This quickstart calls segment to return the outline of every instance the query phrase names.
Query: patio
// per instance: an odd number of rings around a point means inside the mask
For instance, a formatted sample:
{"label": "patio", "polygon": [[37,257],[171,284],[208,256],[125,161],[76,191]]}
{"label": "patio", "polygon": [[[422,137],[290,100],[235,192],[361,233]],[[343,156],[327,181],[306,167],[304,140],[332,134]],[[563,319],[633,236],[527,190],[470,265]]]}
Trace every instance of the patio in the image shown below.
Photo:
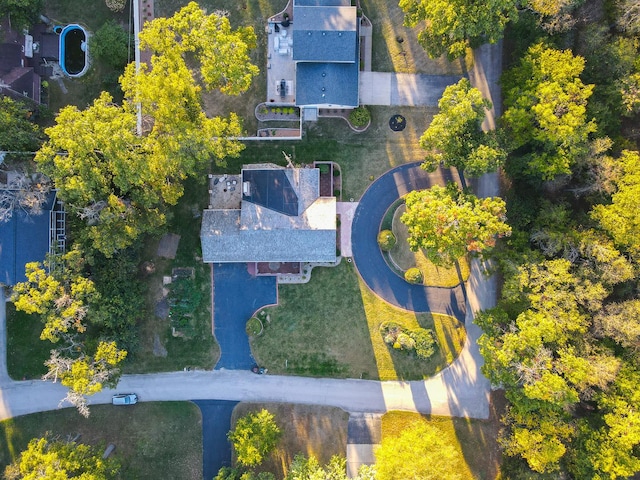
{"label": "patio", "polygon": [[292,34],[293,28],[291,24],[286,28],[277,23],[269,23],[267,27],[268,46],[267,57],[267,97],[268,103],[295,105],[295,64],[293,60],[293,39]]}

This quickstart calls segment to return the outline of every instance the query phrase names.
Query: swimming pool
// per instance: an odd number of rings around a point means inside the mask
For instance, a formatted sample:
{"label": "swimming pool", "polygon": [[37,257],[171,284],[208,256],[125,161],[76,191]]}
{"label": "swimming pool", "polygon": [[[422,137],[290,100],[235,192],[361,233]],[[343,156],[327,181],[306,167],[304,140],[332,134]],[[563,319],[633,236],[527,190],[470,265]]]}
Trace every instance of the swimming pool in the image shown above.
{"label": "swimming pool", "polygon": [[71,77],[78,77],[84,75],[88,68],[88,51],[87,34],[82,26],[75,24],[70,24],[61,29],[59,43],[59,64],[64,73]]}

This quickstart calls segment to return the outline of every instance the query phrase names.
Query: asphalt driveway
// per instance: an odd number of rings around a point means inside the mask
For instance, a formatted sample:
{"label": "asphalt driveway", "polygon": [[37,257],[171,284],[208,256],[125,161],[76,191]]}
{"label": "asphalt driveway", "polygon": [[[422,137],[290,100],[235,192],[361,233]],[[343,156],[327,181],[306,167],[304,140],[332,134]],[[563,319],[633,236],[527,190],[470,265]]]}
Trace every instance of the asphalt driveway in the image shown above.
{"label": "asphalt driveway", "polygon": [[214,369],[250,369],[254,363],[245,329],[246,322],[256,310],[263,306],[277,303],[277,285],[275,277],[252,277],[248,272],[246,264],[215,264],[213,268],[214,294],[214,315],[213,320],[215,336],[221,348],[221,356]]}
{"label": "asphalt driveway", "polygon": [[203,479],[212,479],[223,466],[231,466],[232,455],[231,446],[227,438],[227,433],[230,429],[231,417],[234,408],[240,402],[217,400],[195,400],[194,402],[200,409],[202,416],[203,450]]}
{"label": "asphalt driveway", "polygon": [[450,315],[465,323],[466,301],[462,284],[454,289],[429,287],[409,284],[390,269],[383,257],[377,242],[377,237],[384,214],[394,201],[412,190],[428,188],[433,185],[443,185],[447,182],[457,180],[449,169],[429,173],[420,168],[420,163],[406,164],[389,171],[374,182],[363,195],[354,216],[352,227],[352,249],[354,261],[361,276],[370,289],[383,299],[393,305],[415,312],[432,312]]}

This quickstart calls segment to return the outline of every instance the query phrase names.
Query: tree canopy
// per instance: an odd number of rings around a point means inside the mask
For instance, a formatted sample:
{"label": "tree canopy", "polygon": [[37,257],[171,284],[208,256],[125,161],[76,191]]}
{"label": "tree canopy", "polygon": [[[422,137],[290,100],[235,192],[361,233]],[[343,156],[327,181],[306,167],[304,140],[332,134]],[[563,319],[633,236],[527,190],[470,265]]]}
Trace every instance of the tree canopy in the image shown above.
{"label": "tree canopy", "polygon": [[502,36],[506,24],[517,17],[517,8],[518,2],[514,0],[493,0],[486,2],[478,2],[467,0],[400,0],[399,5],[405,13],[405,25],[415,27],[420,24],[422,29],[418,35],[418,39],[431,58],[436,58],[446,54],[451,60],[465,55],[468,47],[475,48],[484,43],[496,43]]}
{"label": "tree canopy", "polygon": [[427,171],[434,171],[442,161],[446,167],[455,167],[460,171],[472,176],[478,176],[490,171],[495,171],[504,161],[506,154],[499,145],[493,132],[482,132],[481,125],[486,115],[486,111],[492,107],[491,102],[482,97],[482,93],[477,89],[472,87],[468,79],[463,78],[456,84],[447,87],[438,103],[439,113],[434,116],[428,128],[421,137],[420,142],[421,147],[429,151],[423,166]]}
{"label": "tree canopy", "polygon": [[506,214],[505,202],[499,198],[479,198],[471,194],[460,191],[457,186],[451,184],[446,187],[435,186],[427,190],[410,192],[406,197],[406,211],[400,220],[407,225],[409,230],[409,245],[412,250],[424,249],[427,258],[437,265],[453,265],[458,258],[470,252],[481,253],[494,247],[498,237],[509,235],[511,230],[505,222]]}
{"label": "tree canopy", "polygon": [[36,19],[42,7],[42,0],[3,0],[0,4],[0,17],[8,16],[13,27],[18,29],[23,28],[28,28]]}
{"label": "tree canopy", "polygon": [[603,229],[607,231],[618,245],[627,248],[637,259],[640,254],[640,219],[637,213],[640,209],[640,154],[635,151],[623,151],[615,166],[615,172],[612,179],[617,189],[612,196],[610,205],[594,205],[592,213],[593,218],[599,222]]}
{"label": "tree canopy", "polygon": [[[200,79],[207,89],[216,88],[227,94],[237,94],[245,90],[259,70],[249,62],[248,50],[256,45],[252,28],[231,29],[227,18],[213,14],[207,16],[193,1],[170,18],[160,18],[148,23],[140,34],[141,46],[153,50],[150,69],[143,65],[139,73],[131,63],[120,78],[126,101],[122,106],[114,104],[110,95],[104,92],[85,111],[69,105],[61,110],[54,126],[46,130],[49,139],[34,158],[42,171],[53,179],[68,209],[81,218],[86,226],[78,236],[94,248],[109,257],[131,245],[141,234],[157,232],[164,224],[166,206],[175,204],[183,193],[183,180],[202,174],[212,159],[221,163],[226,156],[237,156],[244,146],[234,138],[241,136],[242,128],[238,115],[210,118],[203,112]],[[136,135],[136,103],[141,105],[144,121],[144,136]],[[201,69],[197,79],[191,67],[193,63]]]}
{"label": "tree canopy", "polygon": [[26,450],[21,453],[17,461],[6,468],[4,477],[8,480],[32,480],[44,478],[51,480],[81,479],[86,480],[108,480],[117,478],[120,470],[119,462],[113,458],[103,459],[100,449],[85,444],[47,438],[31,439]]}
{"label": "tree canopy", "polygon": [[501,120],[508,131],[512,150],[517,150],[516,154],[526,158],[526,173],[548,181],[558,175],[571,173],[571,167],[579,157],[587,153],[589,144],[589,137],[596,129],[595,122],[586,118],[587,101],[592,93],[593,85],[584,85],[579,77],[584,68],[584,59],[573,55],[570,50],[560,51],[540,43],[531,46],[519,65],[506,72],[503,78],[505,111]]}
{"label": "tree canopy", "polygon": [[51,356],[45,363],[49,372],[43,378],[55,381],[60,380],[68,389],[66,400],[78,408],[79,412],[85,416],[90,415],[85,398],[102,390],[103,386],[115,386],[120,375],[119,364],[125,359],[127,352],[118,348],[115,342],[102,339],[87,345],[84,335],[87,329],[86,318],[90,308],[99,301],[99,296],[92,281],[84,276],[85,262],[83,252],[75,248],[63,255],[51,256],[48,260],[48,269],[39,263],[29,263],[26,267],[27,281],[15,284],[12,297],[17,310],[30,314],[38,314],[44,324],[40,339],[50,341],[55,345],[51,352]]}
{"label": "tree canopy", "polygon": [[281,431],[274,419],[274,415],[264,408],[260,411],[255,413],[251,413],[239,419],[236,424],[234,429],[228,433],[228,437],[233,446],[238,464],[248,467],[252,467],[258,465],[263,461],[264,457],[276,447],[281,435]]}
{"label": "tree canopy", "polygon": [[32,122],[33,112],[22,103],[13,100],[6,96],[0,96],[0,151],[34,152],[39,148],[42,141],[42,133],[38,125]]}

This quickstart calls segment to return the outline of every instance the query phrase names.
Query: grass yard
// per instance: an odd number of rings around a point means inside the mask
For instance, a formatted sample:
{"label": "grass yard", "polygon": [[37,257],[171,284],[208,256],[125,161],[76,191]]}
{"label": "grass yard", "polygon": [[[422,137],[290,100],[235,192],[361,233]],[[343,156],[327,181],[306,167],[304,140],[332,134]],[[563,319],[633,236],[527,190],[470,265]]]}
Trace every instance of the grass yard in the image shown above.
{"label": "grass yard", "polygon": [[44,326],[37,315],[30,315],[16,311],[13,303],[6,303],[7,317],[7,367],[9,375],[15,380],[40,378],[47,370],[43,363],[49,358],[53,344],[48,341],[42,341],[39,337]]}
{"label": "grass yard", "polygon": [[260,411],[263,407],[273,414],[276,422],[282,432],[282,436],[277,447],[256,470],[273,472],[279,478],[283,478],[289,466],[296,454],[300,453],[308,457],[315,456],[321,464],[326,464],[333,455],[346,456],[348,414],[340,408],[277,403],[267,404],[260,404],[240,403],[234,410],[232,418],[232,426],[241,417],[249,413]]}
{"label": "grass yard", "polygon": [[[265,330],[262,335],[251,339],[252,351],[258,362],[273,373],[348,378],[362,378],[386,380],[416,380],[432,376],[454,360],[462,349],[466,336],[465,328],[456,319],[444,315],[418,314],[393,307],[376,297],[358,277],[354,265],[343,261],[338,267],[314,269],[310,283],[303,285],[280,285],[279,290],[279,306],[268,308],[269,321],[265,321]],[[433,330],[438,348],[431,358],[424,360],[391,349],[384,342],[378,328],[383,321],[393,321],[409,328],[421,327]]]}
{"label": "grass yard", "polygon": [[40,437],[49,432],[64,439],[81,434],[79,442],[94,445],[107,445],[111,443],[116,445],[115,454],[122,462],[121,479],[172,479],[197,480],[202,478],[202,440],[201,417],[197,405],[186,402],[151,402],[128,407],[115,407],[111,405],[92,406],[90,419],[86,419],[70,408],[18,417],[0,422],[0,472],[4,472],[5,466],[13,462],[26,447],[30,439]]}
{"label": "grass yard", "polygon": [[501,427],[499,419],[503,412],[503,402],[502,395],[498,393],[492,393],[492,409],[490,419],[484,420],[421,415],[416,413],[394,411],[386,413],[382,418],[382,438],[395,437],[415,422],[426,422],[439,429],[443,437],[461,453],[464,461],[458,473],[461,479],[496,480],[500,478],[500,471],[501,453],[497,441],[498,433]]}

